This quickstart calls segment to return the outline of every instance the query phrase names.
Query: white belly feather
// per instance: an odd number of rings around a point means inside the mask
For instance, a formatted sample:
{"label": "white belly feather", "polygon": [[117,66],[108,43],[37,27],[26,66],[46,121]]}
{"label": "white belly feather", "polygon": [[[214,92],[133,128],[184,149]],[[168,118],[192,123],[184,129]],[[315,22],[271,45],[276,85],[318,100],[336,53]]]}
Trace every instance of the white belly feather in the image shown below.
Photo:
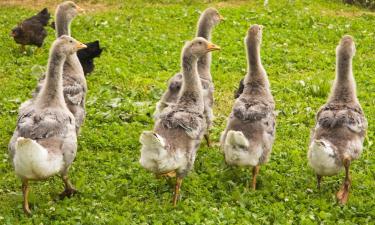
{"label": "white belly feather", "polygon": [[141,156],[139,161],[142,166],[146,169],[152,172],[157,174],[166,173],[186,167],[187,163],[187,160],[183,152],[178,149],[171,155],[165,148],[165,143],[163,138],[157,134],[152,132],[147,131],[143,132],[140,138],[140,142],[142,143]]}
{"label": "white belly feather", "polygon": [[326,140],[313,140],[309,148],[308,157],[309,163],[310,165],[318,175],[330,176],[335,175],[339,173],[342,167],[342,166],[338,165],[337,162],[337,156],[333,148],[334,148],[330,142]]}
{"label": "white belly feather", "polygon": [[[223,145],[226,163],[230,165],[245,166],[255,166],[259,164],[259,160],[263,153],[263,149],[259,146],[250,146],[250,144],[246,137],[245,137],[241,131],[236,131],[230,130],[227,135],[224,141],[224,147]],[[251,149],[248,148],[251,147]]]}
{"label": "white belly feather", "polygon": [[14,165],[16,174],[22,177],[29,179],[44,179],[49,177],[61,171],[64,164],[63,157],[61,154],[57,154],[51,155],[44,147],[40,145],[35,141],[27,138],[19,137],[17,140],[15,147],[16,148],[15,153],[13,160]]}

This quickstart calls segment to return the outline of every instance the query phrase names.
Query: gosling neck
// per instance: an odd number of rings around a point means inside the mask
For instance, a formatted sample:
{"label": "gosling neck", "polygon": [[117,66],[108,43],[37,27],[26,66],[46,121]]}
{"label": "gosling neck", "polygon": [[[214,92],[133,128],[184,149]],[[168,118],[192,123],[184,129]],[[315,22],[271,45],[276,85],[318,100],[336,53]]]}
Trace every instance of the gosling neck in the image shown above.
{"label": "gosling neck", "polygon": [[45,83],[40,93],[37,98],[37,105],[41,107],[46,107],[51,106],[62,105],[64,104],[63,87],[62,75],[63,71],[63,67],[66,57],[66,55],[56,54],[56,50],[52,50],[48,61],[48,65],[46,79]]}
{"label": "gosling neck", "polygon": [[247,50],[248,68],[247,74],[244,80],[244,92],[249,93],[254,93],[256,92],[262,94],[269,92],[269,84],[268,80],[267,75],[262,65],[260,55],[260,41],[253,38],[247,38],[246,43]]}
{"label": "gosling neck", "polygon": [[248,72],[253,73],[259,73],[259,71],[263,70],[263,67],[261,62],[260,53],[260,41],[253,38],[248,38],[246,43],[247,47],[248,68]]}
{"label": "gosling neck", "polygon": [[63,35],[71,36],[70,27],[70,26],[72,19],[69,19],[62,9],[58,8],[56,12],[55,18],[56,18],[55,24],[56,34],[57,38]]}
{"label": "gosling neck", "polygon": [[194,56],[185,50],[182,57],[182,70],[184,82],[183,83],[179,100],[178,101],[179,103],[189,109],[196,109],[203,112],[204,107],[203,106],[203,96],[202,92],[203,92],[200,79],[197,70],[197,63],[198,59]]}
{"label": "gosling neck", "polygon": [[202,37],[209,41],[210,41],[211,37],[211,32],[214,25],[210,20],[211,20],[210,16],[203,14],[200,18],[198,22],[198,26],[196,36],[198,37]]}
{"label": "gosling neck", "polygon": [[[202,37],[209,41],[211,41],[211,36],[212,30],[214,26],[213,23],[210,22],[211,18],[207,15],[204,14],[199,20],[198,25],[198,27],[196,35],[198,37]],[[211,72],[210,74],[211,58],[211,54],[210,52],[198,59],[198,73],[200,77],[207,80],[212,81]]]}
{"label": "gosling neck", "polygon": [[356,91],[356,86],[354,77],[352,71],[352,56],[344,55],[339,53],[337,54],[336,71],[336,76],[332,90],[332,93],[330,97],[330,101],[348,103],[353,102],[357,102]]}

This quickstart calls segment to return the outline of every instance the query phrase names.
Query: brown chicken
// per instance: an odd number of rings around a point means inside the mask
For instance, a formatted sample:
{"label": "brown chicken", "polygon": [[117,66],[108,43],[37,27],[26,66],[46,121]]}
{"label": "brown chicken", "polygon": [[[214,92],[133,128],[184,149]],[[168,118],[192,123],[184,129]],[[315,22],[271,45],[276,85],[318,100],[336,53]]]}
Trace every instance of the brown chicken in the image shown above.
{"label": "brown chicken", "polygon": [[47,35],[47,31],[44,27],[47,25],[50,18],[50,14],[47,8],[45,8],[37,14],[19,23],[17,27],[13,28],[10,35],[14,38],[15,42],[21,45],[21,49],[24,51],[25,45],[34,45],[38,47],[41,47]]}

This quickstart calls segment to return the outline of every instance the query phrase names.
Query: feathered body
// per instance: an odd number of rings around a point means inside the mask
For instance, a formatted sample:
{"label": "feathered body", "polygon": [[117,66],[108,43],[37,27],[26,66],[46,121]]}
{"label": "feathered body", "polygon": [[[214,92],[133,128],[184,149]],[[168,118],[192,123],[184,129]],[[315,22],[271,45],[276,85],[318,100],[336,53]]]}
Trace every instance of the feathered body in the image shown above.
{"label": "feathered body", "polygon": [[11,34],[13,37],[16,43],[23,45],[21,46],[28,45],[34,45],[38,47],[41,47],[47,35],[47,31],[44,27],[48,24],[48,20],[50,19],[50,14],[47,9],[48,8],[45,8],[37,14],[19,23],[17,27],[13,28]]}
{"label": "feathered body", "polygon": [[[319,175],[336,175],[343,166],[343,158],[358,159],[362,152],[362,147],[367,127],[367,121],[365,117],[356,95],[356,90],[355,81],[352,72],[352,60],[355,50],[354,43],[350,37],[344,37],[341,43],[337,48],[337,75],[329,98],[326,104],[321,107],[316,116],[316,125],[313,131],[308,155],[310,164]],[[333,158],[328,163],[324,163],[321,159],[323,155],[329,155],[325,158]]]}
{"label": "feathered body", "polygon": [[309,163],[316,173],[318,178],[318,187],[320,187],[320,183],[322,176],[330,176],[338,174],[344,167],[345,171],[345,179],[342,187],[336,195],[339,202],[343,204],[347,203],[351,181],[349,174],[349,168],[351,161],[359,158],[363,150],[363,144],[367,128],[367,121],[356,95],[356,87],[354,77],[352,71],[352,59],[355,54],[355,47],[354,42],[351,36],[346,35],[341,40],[336,50],[337,64],[336,72],[337,74],[330,96],[326,104],[321,107],[316,116],[316,125],[312,133],[308,154]]}
{"label": "feathered body", "polygon": [[231,165],[244,166],[256,166],[267,162],[269,158],[274,140],[275,130],[275,111],[274,113],[275,104],[269,86],[267,75],[261,63],[260,58],[261,26],[254,25],[249,29],[247,38],[244,40],[247,47],[248,67],[248,72],[244,80],[244,90],[236,100],[227,123],[227,126],[221,137],[221,143],[224,153],[226,162]]}
{"label": "feathered body", "polygon": [[[213,119],[213,113],[212,109],[214,101],[213,96],[214,90],[214,86],[210,70],[211,62],[211,53],[207,53],[207,54],[199,59],[197,63],[198,67],[197,69],[200,79],[203,90],[204,106],[204,113],[206,122],[207,130],[211,127]],[[154,117],[158,118],[163,109],[169,105],[176,103],[180,95],[183,81],[183,76],[181,72],[176,74],[169,80],[168,84],[168,88],[161,98],[161,100],[157,103],[156,110]],[[202,14],[199,20],[197,30],[196,37],[200,37],[204,38],[209,41],[211,40],[211,34],[213,27],[217,25],[222,18],[215,8],[207,8]]]}
{"label": "feathered body", "polygon": [[49,177],[57,173],[67,170],[71,163],[75,159],[77,145],[76,140],[75,125],[75,121],[73,116],[64,104],[51,106],[44,108],[41,107],[34,102],[29,101],[22,105],[19,112],[19,116],[16,129],[14,133],[9,146],[11,159],[14,166],[16,174],[22,178],[30,180],[41,180]]}
{"label": "feathered body", "polygon": [[[64,98],[68,108],[75,117],[77,134],[79,134],[79,130],[83,123],[85,118],[85,102],[87,90],[87,85],[83,69],[79,60],[76,53],[68,56],[64,64],[63,71],[63,76]],[[59,37],[63,35],[70,36],[70,24],[71,22],[77,14],[80,8],[70,1],[67,1],[60,4],[57,8],[55,18],[56,16],[56,36]],[[43,87],[45,79],[42,77],[34,94],[34,96],[38,94],[39,90]]]}
{"label": "feathered body", "polygon": [[313,132],[308,155],[310,164],[318,175],[329,176],[338,174],[343,168],[343,159],[348,157],[353,160],[358,159],[362,153],[363,147],[363,143],[367,127],[367,122],[364,116],[364,112],[358,102],[350,104],[344,103],[337,103],[331,102],[323,106],[319,111],[316,118],[317,124]]}
{"label": "feathered body", "polygon": [[155,124],[153,131],[146,131],[141,134],[140,141],[142,145],[140,161],[141,165],[146,169],[158,175],[168,175],[172,174],[177,176],[176,190],[173,203],[176,204],[179,190],[182,180],[193,167],[197,151],[203,136],[207,129],[206,122],[206,118],[204,115],[204,109],[203,90],[197,68],[197,62],[199,58],[211,51],[219,49],[218,47],[208,42],[203,38],[196,38],[192,41],[187,43],[183,49],[182,56],[182,70],[183,80],[180,94],[175,104],[168,105],[160,114]]}
{"label": "feathered body", "polygon": [[[144,132],[140,139],[142,144],[141,157],[140,161],[142,166],[156,174],[164,174],[175,170],[180,176],[185,176],[192,167],[195,157],[196,152],[202,137],[205,131],[204,103],[203,98],[203,91],[196,67],[198,58],[188,55],[188,44],[184,49],[184,53],[182,59],[182,63],[184,79],[181,95],[175,104],[166,106],[161,113],[155,124],[154,132]],[[161,152],[156,154],[156,158],[150,158],[149,152],[155,152]],[[156,149],[153,142],[159,140]],[[145,142],[148,140],[152,142]]]}
{"label": "feathered body", "polygon": [[23,183],[24,201],[24,207],[25,213],[30,214],[27,198],[28,196],[28,181],[45,179],[58,173],[62,175],[67,188],[70,192],[73,190],[67,176],[68,170],[75,157],[77,148],[77,142],[75,126],[75,119],[73,115],[66,106],[63,95],[63,83],[62,78],[63,66],[67,56],[74,53],[80,48],[86,47],[84,45],[67,36],[63,36],[57,39],[51,47],[45,84],[35,98],[29,100],[22,104],[19,110],[19,115],[16,128],[9,144],[9,154],[16,173],[21,179]]}

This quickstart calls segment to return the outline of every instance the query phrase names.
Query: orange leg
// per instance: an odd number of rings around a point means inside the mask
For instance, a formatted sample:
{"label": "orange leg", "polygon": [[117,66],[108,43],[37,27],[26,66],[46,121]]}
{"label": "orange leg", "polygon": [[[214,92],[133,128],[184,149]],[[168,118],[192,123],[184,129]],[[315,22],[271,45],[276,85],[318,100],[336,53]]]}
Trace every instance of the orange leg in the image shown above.
{"label": "orange leg", "polygon": [[342,186],[336,195],[337,199],[340,204],[346,204],[348,200],[349,194],[349,190],[351,185],[351,181],[349,171],[350,163],[351,163],[349,158],[345,158],[344,161],[345,173],[345,177],[344,182]]}
{"label": "orange leg", "polygon": [[180,187],[181,189],[182,179],[184,178],[178,177],[177,176],[176,181],[175,190],[173,200],[173,206],[176,206],[177,204],[178,199],[180,194]]}
{"label": "orange leg", "polygon": [[256,180],[258,173],[259,175],[260,166],[258,165],[254,167],[253,166],[252,174],[253,178],[252,176],[252,189],[255,190],[256,190]]}
{"label": "orange leg", "polygon": [[26,179],[22,179],[22,184],[23,200],[23,209],[25,214],[27,215],[31,215],[31,210],[30,210],[28,201],[29,189],[28,180]]}

